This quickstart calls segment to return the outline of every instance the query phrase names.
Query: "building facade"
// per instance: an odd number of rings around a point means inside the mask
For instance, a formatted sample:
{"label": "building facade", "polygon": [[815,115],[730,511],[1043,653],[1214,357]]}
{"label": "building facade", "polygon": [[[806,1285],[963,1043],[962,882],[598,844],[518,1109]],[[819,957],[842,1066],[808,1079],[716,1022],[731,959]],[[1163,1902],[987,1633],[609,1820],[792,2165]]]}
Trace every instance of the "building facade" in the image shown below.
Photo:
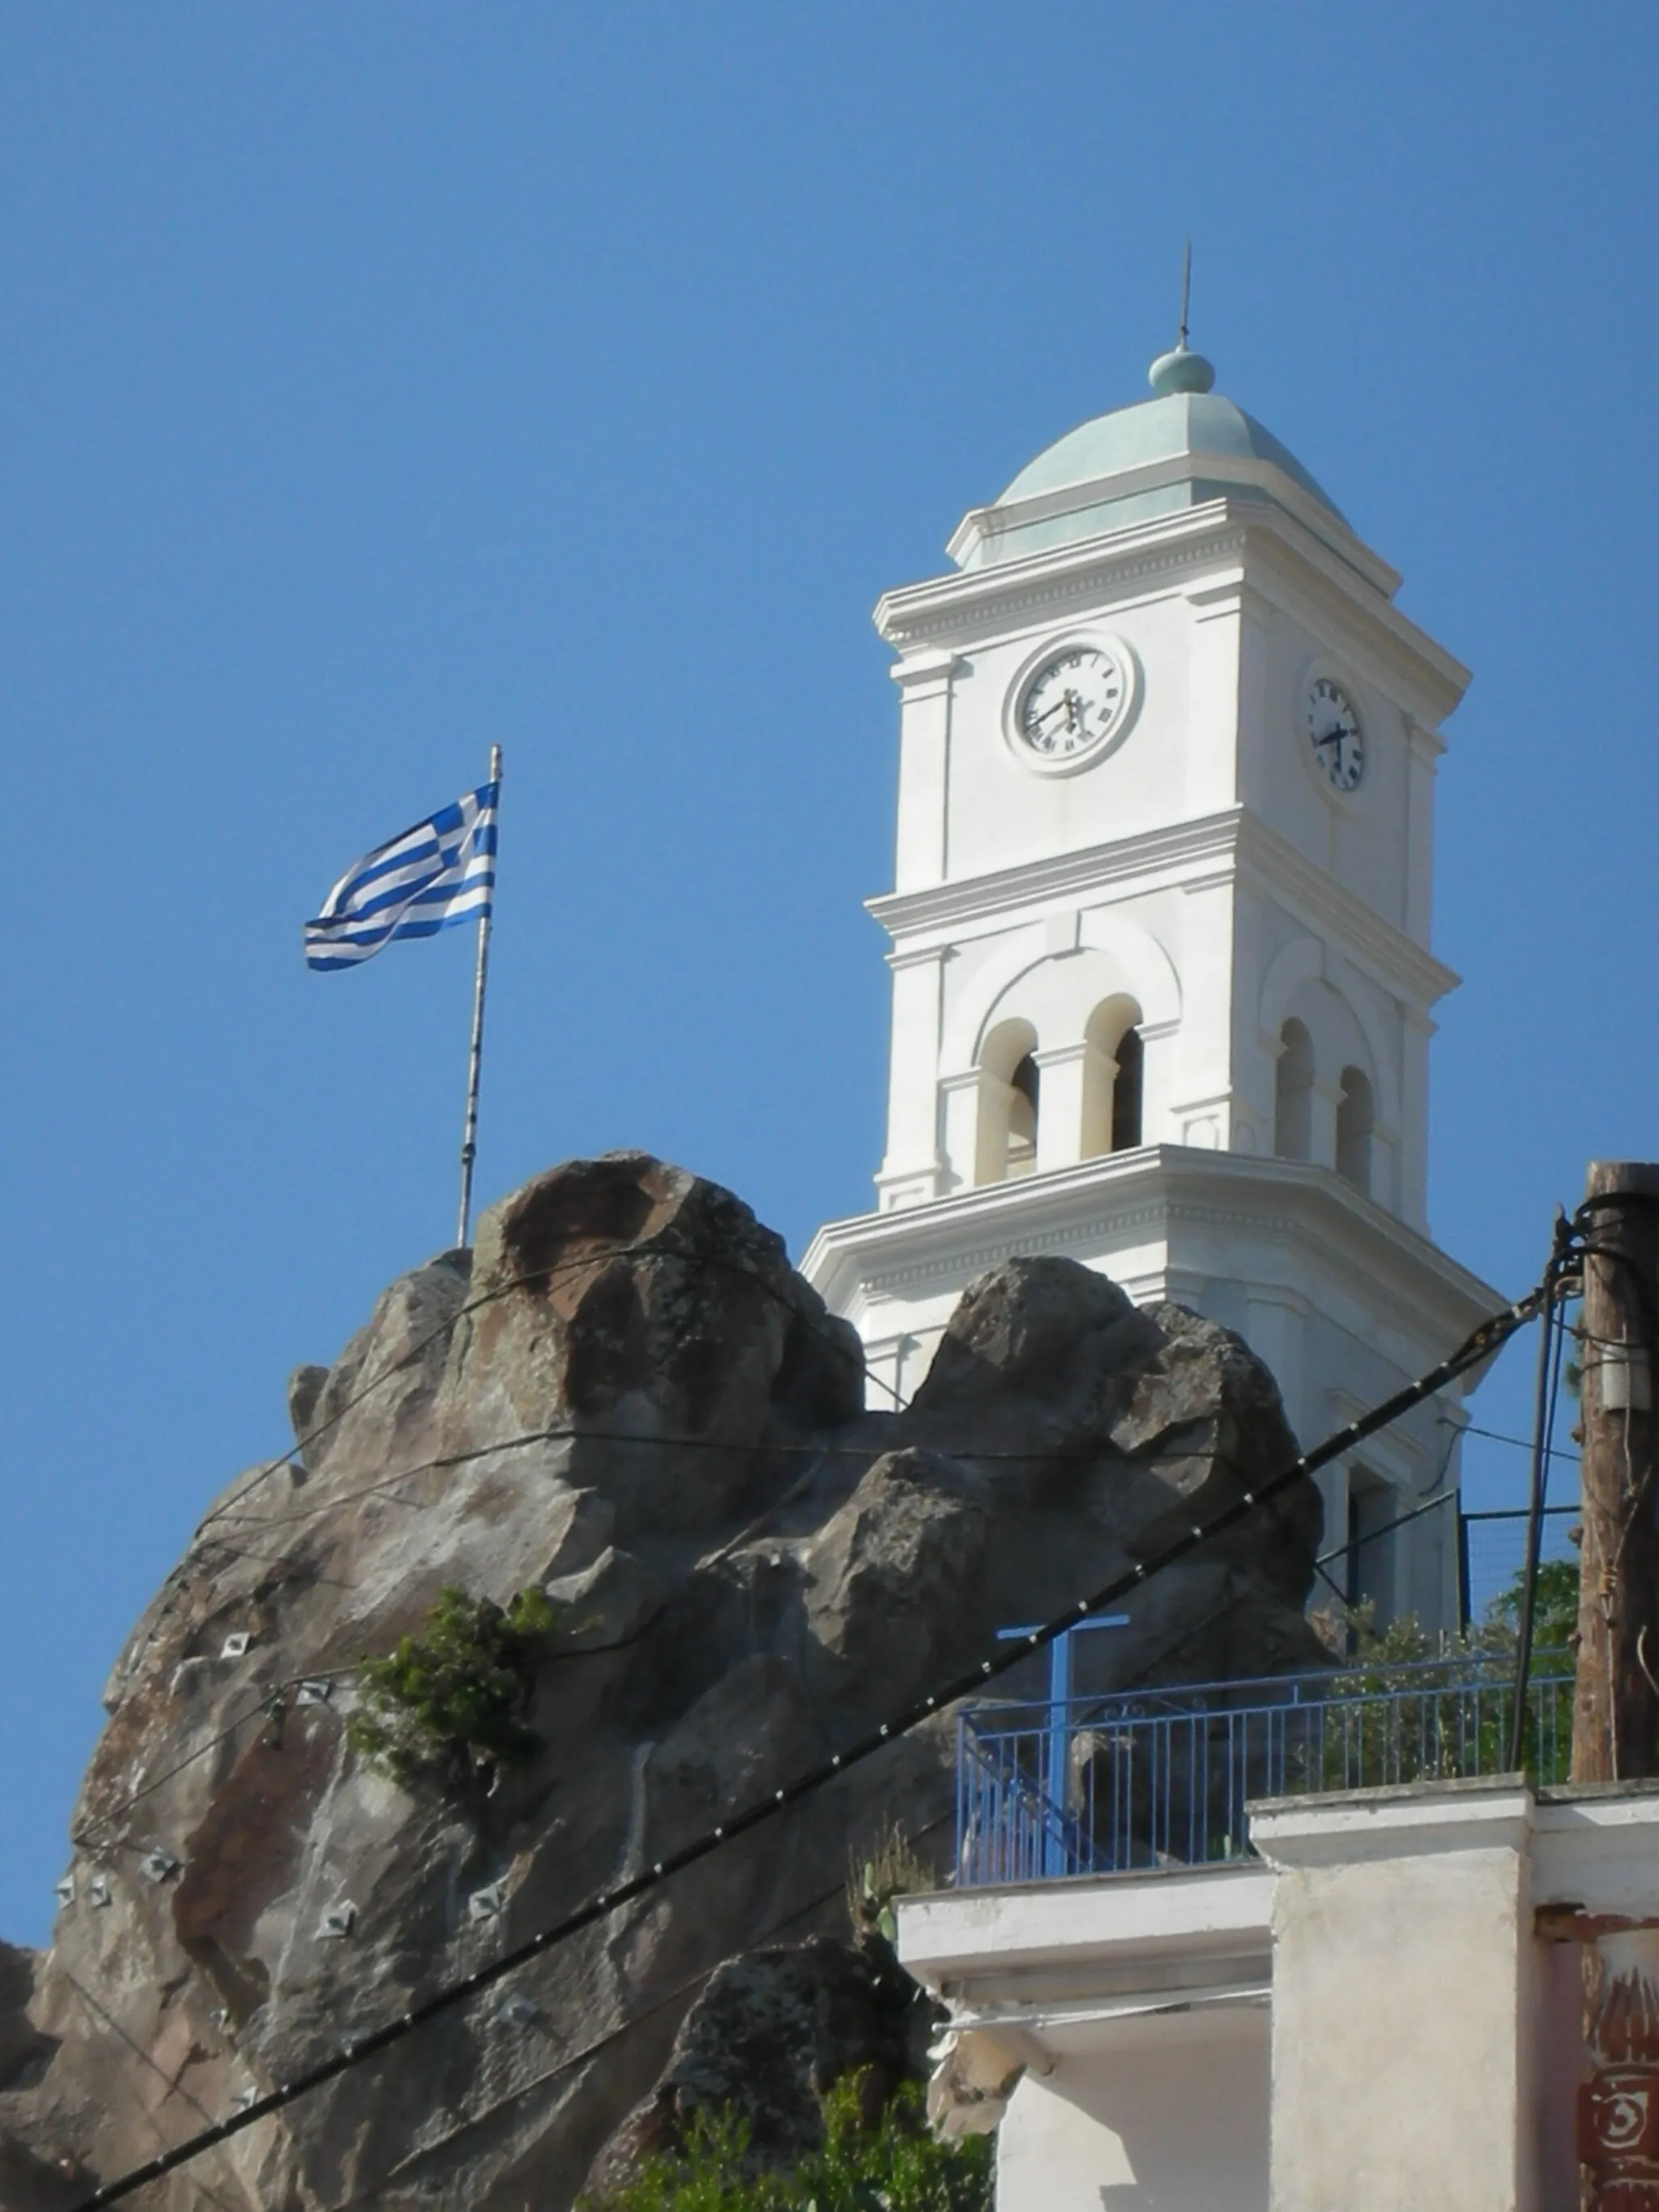
{"label": "building facade", "polygon": [[949,2135],[997,2129],[997,2212],[1647,2212],[1659,2199],[1659,1803],[1650,1782],[1534,1790],[1512,1774],[1277,1800],[1249,1808],[1254,1857],[1232,1863],[918,1897],[898,1904],[898,1949],[907,1968],[950,2008],[929,2106]]}
{"label": "building facade", "polygon": [[[1434,795],[1442,730],[1468,674],[1393,604],[1400,581],[1282,444],[1213,387],[1209,363],[1182,347],[1152,365],[1152,397],[1084,423],[1036,459],[992,505],[970,511],[951,539],[951,573],[885,595],[876,612],[901,698],[896,887],[871,907],[891,939],[892,1014],[887,1143],[872,1212],[823,1227],[803,1266],[830,1304],[858,1326],[875,1371],[901,1399],[915,1388],[962,1289],[982,1269],[1014,1253],[1062,1253],[1113,1276],[1140,1303],[1176,1299],[1239,1331],[1273,1368],[1304,1443],[1313,1443],[1439,1361],[1500,1299],[1432,1243],[1425,1210],[1432,1009],[1456,980],[1431,951]],[[1364,1542],[1456,1484],[1456,1394],[1427,1404],[1326,1480],[1328,1540],[1358,1544],[1344,1570],[1352,1593],[1439,1624],[1455,1613],[1455,1503]]]}

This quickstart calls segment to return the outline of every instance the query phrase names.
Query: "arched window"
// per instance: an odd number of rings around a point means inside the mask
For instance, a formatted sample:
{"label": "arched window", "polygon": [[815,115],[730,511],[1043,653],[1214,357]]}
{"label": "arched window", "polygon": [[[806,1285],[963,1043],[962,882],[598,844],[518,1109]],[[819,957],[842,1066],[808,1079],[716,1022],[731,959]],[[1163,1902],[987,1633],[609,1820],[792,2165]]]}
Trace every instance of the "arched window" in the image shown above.
{"label": "arched window", "polygon": [[1040,1074],[1034,1058],[1028,1053],[1018,1062],[1010,1079],[1011,1097],[1008,1108],[1008,1129],[1005,1176],[1011,1179],[1032,1173],[1036,1164]]}
{"label": "arched window", "polygon": [[1143,1016],[1136,1000],[1120,994],[1097,1006],[1086,1023],[1080,1158],[1089,1158],[1135,1146],[1142,1141],[1144,1047],[1139,1027]]}
{"label": "arched window", "polygon": [[985,1040],[981,1054],[981,1077],[975,1180],[979,1186],[1030,1174],[1035,1168],[1039,1104],[1039,1072],[1033,1056],[1037,1034],[1028,1022],[1015,1019],[1000,1023]]}
{"label": "arched window", "polygon": [[1342,1089],[1336,1117],[1336,1166],[1338,1173],[1360,1191],[1370,1194],[1371,1140],[1374,1121],[1372,1090],[1369,1079],[1358,1069],[1350,1066],[1342,1071]]}
{"label": "arched window", "polygon": [[1292,1018],[1283,1024],[1276,1072],[1274,1151],[1279,1157],[1294,1160],[1308,1160],[1311,1152],[1311,1109],[1314,1075],[1314,1055],[1310,1036],[1303,1023]]}
{"label": "arched window", "polygon": [[1142,1142],[1142,1111],[1144,1064],[1144,1042],[1139,1028],[1130,1027],[1120,1037],[1116,1048],[1117,1070],[1113,1086],[1110,1151],[1115,1152],[1138,1146]]}

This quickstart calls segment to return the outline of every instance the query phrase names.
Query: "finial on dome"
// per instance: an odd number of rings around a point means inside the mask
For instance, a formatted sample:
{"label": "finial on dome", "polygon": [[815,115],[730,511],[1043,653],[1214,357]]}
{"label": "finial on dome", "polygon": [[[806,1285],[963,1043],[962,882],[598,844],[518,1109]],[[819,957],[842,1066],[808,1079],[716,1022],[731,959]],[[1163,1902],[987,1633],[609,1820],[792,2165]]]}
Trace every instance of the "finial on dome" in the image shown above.
{"label": "finial on dome", "polygon": [[1155,358],[1149,370],[1149,382],[1154,393],[1160,398],[1184,392],[1208,392],[1215,383],[1214,366],[1204,356],[1190,350],[1188,346],[1192,250],[1190,238],[1185,242],[1181,311],[1176,348]]}

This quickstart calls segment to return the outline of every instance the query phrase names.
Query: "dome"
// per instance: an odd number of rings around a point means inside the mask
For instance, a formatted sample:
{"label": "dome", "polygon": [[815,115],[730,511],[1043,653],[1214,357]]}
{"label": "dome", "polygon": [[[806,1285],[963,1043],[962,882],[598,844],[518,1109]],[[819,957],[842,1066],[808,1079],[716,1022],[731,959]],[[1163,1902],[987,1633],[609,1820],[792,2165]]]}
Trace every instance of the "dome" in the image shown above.
{"label": "dome", "polygon": [[1016,476],[992,507],[969,516],[951,550],[963,568],[981,568],[1159,517],[1216,497],[1280,499],[1286,481],[1348,535],[1347,520],[1319,483],[1277,438],[1234,402],[1210,390],[1165,388],[1159,396],[1113,410],[1081,424],[1044,450]]}
{"label": "dome", "polygon": [[1181,392],[1121,407],[1084,422],[1050,446],[1018,474],[996,503],[1001,505],[1070,485],[1090,483],[1152,464],[1185,457],[1218,456],[1270,463],[1340,520],[1345,519],[1325,491],[1280,441],[1231,400],[1213,392]]}

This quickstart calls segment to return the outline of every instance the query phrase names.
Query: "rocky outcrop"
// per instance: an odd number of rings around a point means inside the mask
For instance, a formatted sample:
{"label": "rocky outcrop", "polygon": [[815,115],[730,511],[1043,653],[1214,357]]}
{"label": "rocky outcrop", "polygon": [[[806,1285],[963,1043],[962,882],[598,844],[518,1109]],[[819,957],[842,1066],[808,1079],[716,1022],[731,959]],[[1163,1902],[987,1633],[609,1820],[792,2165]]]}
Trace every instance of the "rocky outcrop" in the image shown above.
{"label": "rocky outcrop", "polygon": [[589,2172],[588,2190],[601,2195],[632,2178],[644,2158],[680,2148],[697,2113],[732,2112],[748,2125],[750,2155],[757,2165],[787,2171],[823,2144],[825,2133],[822,2099],[845,2075],[857,2076],[860,2103],[874,2119],[898,2085],[923,2074],[937,2008],[902,1970],[881,1937],[868,1934],[857,1944],[826,1936],[747,1953],[719,1966],[688,2013],[656,2089],[618,2129]]}
{"label": "rocky outcrop", "polygon": [[[999,1627],[1060,1611],[1294,1453],[1273,1381],[1237,1339],[1175,1306],[1138,1312],[1111,1283],[1060,1259],[1010,1261],[971,1287],[911,1408],[866,1413],[858,1342],[789,1267],[781,1243],[731,1194],[644,1155],[622,1153],[549,1171],[483,1217],[474,1254],[449,1253],[393,1285],[334,1365],[293,1377],[296,1455],[248,1470],[220,1497],[113,1669],[108,1723],[75,1810],[73,1892],[27,2000],[0,1985],[0,2160],[7,2207],[58,2206],[295,2073],[808,1768],[989,1648]],[[147,2195],[149,2207],[308,2208],[562,2212],[619,2129],[605,2171],[720,2077],[713,2021],[772,2022],[796,2090],[775,2095],[781,2141],[812,2122],[800,2100],[843,2045],[806,2021],[858,2021],[859,1952],[811,1947],[844,1926],[848,1858],[896,1820],[944,1875],[951,1857],[951,1723],[949,1716]],[[535,1583],[555,1601],[525,1712],[540,1748],[474,1792],[385,1780],[348,1743],[355,1668],[418,1627],[446,1585],[502,1603]],[[1139,1593],[1129,1630],[1090,1640],[1104,1680],[1271,1673],[1324,1656],[1302,1618],[1319,1503],[1306,1484]]]}

